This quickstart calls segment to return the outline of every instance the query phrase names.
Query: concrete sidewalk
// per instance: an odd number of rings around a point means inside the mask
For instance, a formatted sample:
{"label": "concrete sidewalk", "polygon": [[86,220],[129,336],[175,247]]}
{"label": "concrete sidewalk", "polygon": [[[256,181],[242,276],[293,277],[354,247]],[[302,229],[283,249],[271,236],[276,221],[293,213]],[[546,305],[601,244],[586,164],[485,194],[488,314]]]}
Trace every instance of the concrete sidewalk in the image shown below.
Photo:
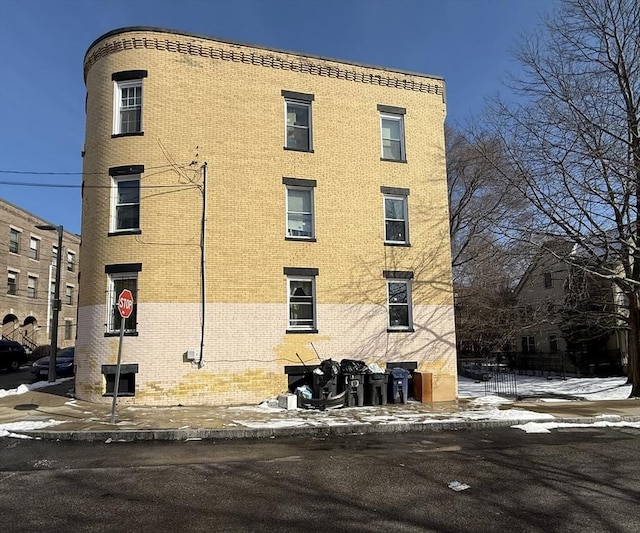
{"label": "concrete sidewalk", "polygon": [[325,410],[280,410],[275,402],[266,402],[260,406],[214,407],[136,407],[118,406],[116,424],[110,424],[111,405],[83,402],[72,397],[73,380],[43,388],[0,398],[0,429],[16,434],[51,440],[108,441],[266,438],[280,436],[320,436],[392,432],[478,429],[536,422],[592,423],[597,422],[640,422],[640,400],[574,401],[550,402],[521,401],[499,405],[486,405],[480,401],[460,400],[456,402],[431,404],[412,402],[405,404]]}

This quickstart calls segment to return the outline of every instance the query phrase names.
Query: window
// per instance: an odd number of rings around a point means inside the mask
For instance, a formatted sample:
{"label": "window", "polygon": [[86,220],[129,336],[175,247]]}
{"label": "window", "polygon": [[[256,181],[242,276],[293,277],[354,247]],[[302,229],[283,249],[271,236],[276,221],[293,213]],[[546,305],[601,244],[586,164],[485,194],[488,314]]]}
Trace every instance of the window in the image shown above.
{"label": "window", "polygon": [[67,252],[67,271],[72,272],[75,270],[75,253],[71,252]]}
{"label": "window", "polygon": [[36,298],[37,296],[37,277],[30,275],[28,276],[27,289],[27,296],[30,298]]}
{"label": "window", "polygon": [[73,305],[74,293],[74,287],[71,285],[66,285],[65,290],[65,304],[69,305]]}
{"label": "window", "polygon": [[20,232],[14,228],[10,228],[9,241],[9,252],[18,254],[20,249]]}
{"label": "window", "polygon": [[56,246],[52,246],[52,264],[53,266],[57,266],[58,256],[58,247]]}
{"label": "window", "polygon": [[116,82],[115,112],[114,135],[120,135],[133,134],[142,132],[142,80],[134,80],[130,81]]}
{"label": "window", "polygon": [[17,295],[18,277],[18,271],[8,271],[8,277],[7,294],[12,295]]}
{"label": "window", "polygon": [[31,237],[30,240],[29,256],[30,258],[35,260],[39,260],[40,250],[40,240],[34,237]]}
{"label": "window", "polygon": [[73,325],[72,320],[69,320],[65,319],[64,324],[64,340],[70,340],[72,339],[73,329]]}
{"label": "window", "polygon": [[386,160],[403,162],[406,160],[405,151],[404,126],[404,115],[407,111],[403,108],[388,106],[378,105],[378,110],[380,114],[381,146],[381,150],[382,154],[381,159]]}
{"label": "window", "polygon": [[522,352],[526,354],[529,353],[535,353],[536,349],[535,341],[535,337],[533,336],[524,336],[521,338],[522,346]]}
{"label": "window", "polygon": [[142,112],[143,90],[143,78],[146,78],[148,74],[146,70],[132,70],[113,73],[111,78],[114,82],[114,105],[113,132],[114,136],[138,135],[142,135]]}
{"label": "window", "polygon": [[314,95],[289,91],[282,91],[282,94],[285,98],[285,148],[288,149],[302,151],[312,151],[311,103],[314,99]]}
{"label": "window", "polygon": [[387,280],[387,287],[388,313],[388,328],[394,330],[406,330],[410,329],[412,325],[411,308],[411,281]]}
{"label": "window", "polygon": [[316,184],[316,180],[308,180],[292,178],[283,178],[283,183],[287,186],[286,193],[286,219],[287,223],[286,234],[286,238],[297,239],[314,239],[314,207],[313,188]]}
{"label": "window", "polygon": [[388,331],[413,331],[412,314],[412,304],[411,285],[413,276],[413,272],[409,271],[383,271],[383,275],[386,279],[387,289],[388,325]]}
{"label": "window", "polygon": [[112,226],[111,231],[116,232],[124,230],[135,230],[139,229],[140,191],[140,175],[123,176],[113,177],[112,203],[113,207],[112,218]]}
{"label": "window", "polygon": [[287,332],[295,332],[299,331],[310,332],[317,332],[316,328],[315,291],[315,279],[318,273],[318,269],[312,268],[306,268],[284,267],[284,273],[287,277],[288,328]]}
{"label": "window", "polygon": [[552,274],[551,272],[544,272],[543,275],[543,284],[545,289],[549,289],[553,287],[553,283]]}
{"label": "window", "polygon": [[408,189],[382,187],[381,190],[384,194],[385,244],[396,245],[409,245],[408,224]]}
{"label": "window", "polygon": [[550,335],[549,336],[549,351],[552,353],[557,353],[558,351],[558,339],[557,335],[553,334],[552,334]]}
{"label": "window", "polygon": [[120,334],[121,322],[121,317],[118,310],[117,301],[119,296],[124,289],[129,289],[134,297],[134,305],[132,313],[125,321],[125,334],[136,334],[137,328],[137,295],[138,273],[141,269],[141,264],[126,264],[122,265],[105,265],[105,271],[108,276],[107,307],[107,312],[106,335]]}

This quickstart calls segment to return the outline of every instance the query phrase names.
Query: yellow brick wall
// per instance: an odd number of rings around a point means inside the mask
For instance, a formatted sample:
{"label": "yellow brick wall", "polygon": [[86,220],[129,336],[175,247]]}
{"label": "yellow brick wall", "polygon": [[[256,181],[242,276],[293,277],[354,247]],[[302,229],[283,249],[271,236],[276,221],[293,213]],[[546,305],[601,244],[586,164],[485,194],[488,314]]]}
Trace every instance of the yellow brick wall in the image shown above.
{"label": "yellow brick wall", "polygon": [[[212,304],[279,304],[286,325],[286,287],[283,267],[317,267],[317,305],[372,305],[384,312],[386,288],[382,270],[413,270],[413,305],[442,307],[449,336],[453,336],[452,300],[443,129],[445,114],[443,80],[170,33],[137,31],[112,35],[96,43],[86,55],[87,117],[80,310],[105,306],[105,264],[141,262],[137,299],[140,304],[197,304],[200,299],[200,226],[202,207],[203,162],[208,164],[207,203],[207,301]],[[141,235],[108,237],[110,202],[108,167],[143,163],[140,219]],[[143,84],[143,136],[112,138],[114,86],[110,76],[117,71],[147,69]],[[317,180],[314,192],[316,242],[285,242],[285,176]],[[284,150],[284,90],[314,94],[312,106],[313,153]],[[385,247],[382,186],[408,188],[410,247]],[[380,128],[377,104],[405,107],[406,164],[380,161]],[[382,333],[399,346],[394,360],[405,360],[400,338],[428,334],[429,324],[421,324],[413,334],[388,334],[382,322]],[[439,356],[447,361],[444,373],[455,375],[455,353],[452,347],[439,347]],[[307,335],[291,336],[289,355],[309,350]],[[249,316],[237,316],[233,325],[240,334],[252,328]],[[247,365],[239,362],[226,369],[245,373]],[[318,322],[319,335],[336,335]],[[421,91],[387,85],[420,86]],[[101,350],[85,338],[78,343]],[[365,341],[354,332],[354,345]],[[150,328],[165,329],[167,324],[152,324]],[[105,318],[91,334],[98,335]],[[265,346],[267,353],[274,353],[276,346]],[[148,338],[154,331],[140,332]]]}

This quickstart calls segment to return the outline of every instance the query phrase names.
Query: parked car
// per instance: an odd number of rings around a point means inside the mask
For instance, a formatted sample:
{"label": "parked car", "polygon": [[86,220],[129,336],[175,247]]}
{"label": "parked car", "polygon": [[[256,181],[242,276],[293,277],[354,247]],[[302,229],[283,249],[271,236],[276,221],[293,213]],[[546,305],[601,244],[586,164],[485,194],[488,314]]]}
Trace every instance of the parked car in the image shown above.
{"label": "parked car", "polygon": [[[56,377],[69,377],[75,375],[75,368],[74,359],[75,347],[68,347],[57,352],[55,365]],[[47,377],[49,373],[50,361],[50,356],[46,356],[35,361],[32,365],[31,371],[35,379],[43,379]]]}
{"label": "parked car", "polygon": [[5,368],[12,371],[15,371],[19,369],[21,365],[26,364],[28,360],[26,352],[23,346],[18,342],[10,340],[0,339],[0,368]]}

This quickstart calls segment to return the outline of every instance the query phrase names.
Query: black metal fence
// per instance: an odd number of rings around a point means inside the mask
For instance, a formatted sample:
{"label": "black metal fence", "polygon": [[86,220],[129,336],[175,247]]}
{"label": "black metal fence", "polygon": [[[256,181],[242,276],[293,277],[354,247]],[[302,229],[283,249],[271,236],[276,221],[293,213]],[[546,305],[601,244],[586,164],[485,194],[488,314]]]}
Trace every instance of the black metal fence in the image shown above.
{"label": "black metal fence", "polygon": [[551,376],[603,377],[624,375],[624,369],[622,363],[620,350],[601,351],[596,354],[585,352],[529,353],[502,353],[488,355],[482,358],[471,358],[459,357],[458,362],[458,368],[459,374],[479,380],[488,381],[491,376],[498,373],[504,373],[505,369],[524,375]]}

